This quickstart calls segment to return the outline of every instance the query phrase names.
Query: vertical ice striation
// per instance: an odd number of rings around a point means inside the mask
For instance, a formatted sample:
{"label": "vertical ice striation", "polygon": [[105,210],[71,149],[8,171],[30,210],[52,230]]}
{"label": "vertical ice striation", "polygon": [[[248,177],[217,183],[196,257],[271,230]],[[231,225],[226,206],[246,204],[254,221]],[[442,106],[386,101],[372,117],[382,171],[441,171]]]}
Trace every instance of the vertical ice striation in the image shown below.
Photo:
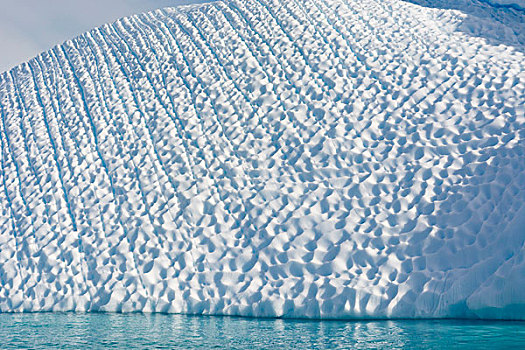
{"label": "vertical ice striation", "polygon": [[[460,11],[430,8],[394,0],[229,0],[201,6],[168,8],[119,20],[71,40],[0,76],[0,311],[142,311],[320,318],[391,317],[473,317],[525,319],[525,57],[521,23],[500,22],[496,19],[473,21]],[[474,25],[492,30],[490,40],[467,30]]]}

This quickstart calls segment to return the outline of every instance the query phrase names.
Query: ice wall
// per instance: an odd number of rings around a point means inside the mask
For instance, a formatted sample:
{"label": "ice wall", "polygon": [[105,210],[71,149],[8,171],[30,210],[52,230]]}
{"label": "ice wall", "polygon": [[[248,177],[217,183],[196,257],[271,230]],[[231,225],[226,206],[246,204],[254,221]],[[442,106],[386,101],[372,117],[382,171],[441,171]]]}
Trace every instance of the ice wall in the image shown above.
{"label": "ice wall", "polygon": [[499,44],[457,29],[468,16],[458,11],[423,7],[400,1],[328,0],[324,1],[230,0],[197,7],[169,8],[120,20],[89,32],[0,76],[0,127],[1,153],[0,192],[0,311],[144,311],[317,318],[398,317],[472,317],[525,319],[525,126],[525,62],[523,42],[508,24],[501,24],[515,45]]}

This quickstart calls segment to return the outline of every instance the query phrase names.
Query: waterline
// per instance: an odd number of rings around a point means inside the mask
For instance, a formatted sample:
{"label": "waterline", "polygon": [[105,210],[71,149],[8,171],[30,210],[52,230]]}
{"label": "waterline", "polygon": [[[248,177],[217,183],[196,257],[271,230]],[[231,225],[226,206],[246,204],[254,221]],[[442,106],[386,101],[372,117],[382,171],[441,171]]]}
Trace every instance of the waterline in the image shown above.
{"label": "waterline", "polygon": [[515,348],[525,345],[525,322],[454,320],[332,321],[319,321],[196,316],[151,314],[57,313],[37,313],[33,314],[0,314],[0,338],[4,349],[26,348],[47,349],[53,348],[64,349],[80,348],[84,349],[173,348],[191,349],[196,348],[221,348],[238,349],[277,348],[323,349],[327,348],[362,349],[375,348],[404,349],[447,349],[462,348],[477,349]]}

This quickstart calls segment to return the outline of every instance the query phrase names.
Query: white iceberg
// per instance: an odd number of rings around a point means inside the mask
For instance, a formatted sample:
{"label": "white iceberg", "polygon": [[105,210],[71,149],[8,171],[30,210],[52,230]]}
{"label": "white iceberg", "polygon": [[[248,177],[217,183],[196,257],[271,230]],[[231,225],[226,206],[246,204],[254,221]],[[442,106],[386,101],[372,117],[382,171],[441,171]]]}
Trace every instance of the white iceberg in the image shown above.
{"label": "white iceberg", "polygon": [[126,18],[86,33],[0,76],[0,131],[1,149],[0,200],[0,312],[43,311],[130,311],[319,318],[467,317],[525,319],[525,62],[522,24],[485,19],[475,23],[498,30],[488,38],[464,30],[468,15],[460,11],[426,7],[395,0],[229,0],[204,5],[165,9]]}

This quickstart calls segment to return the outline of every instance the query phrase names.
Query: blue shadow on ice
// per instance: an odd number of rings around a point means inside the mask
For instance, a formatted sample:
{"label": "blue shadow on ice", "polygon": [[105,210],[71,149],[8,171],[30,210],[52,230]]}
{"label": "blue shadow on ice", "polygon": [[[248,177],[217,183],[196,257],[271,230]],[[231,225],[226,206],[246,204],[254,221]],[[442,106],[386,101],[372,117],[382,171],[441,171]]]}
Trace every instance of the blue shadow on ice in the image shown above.
{"label": "blue shadow on ice", "polygon": [[512,46],[520,51],[525,51],[525,9],[513,4],[505,5],[500,5],[496,2],[472,0],[404,0],[404,1],[430,8],[459,10],[468,16],[463,21],[458,27],[458,30],[472,36],[484,38],[490,43],[494,45],[504,44],[502,45]]}

